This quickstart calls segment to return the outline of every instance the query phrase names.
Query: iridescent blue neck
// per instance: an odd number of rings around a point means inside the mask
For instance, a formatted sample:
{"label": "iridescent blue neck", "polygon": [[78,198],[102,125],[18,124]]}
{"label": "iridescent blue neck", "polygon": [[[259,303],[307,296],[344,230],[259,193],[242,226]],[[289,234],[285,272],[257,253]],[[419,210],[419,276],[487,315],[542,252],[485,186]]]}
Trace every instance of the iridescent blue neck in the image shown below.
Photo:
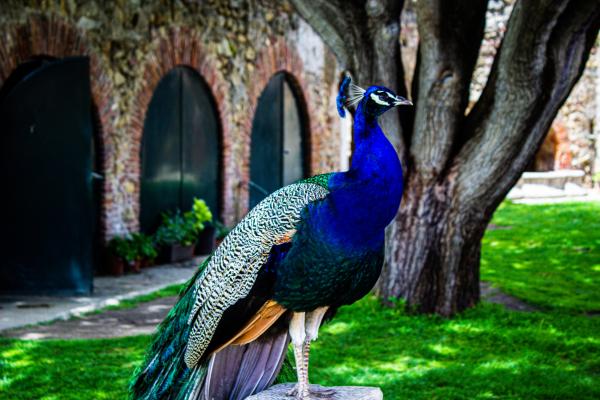
{"label": "iridescent blue neck", "polygon": [[353,155],[350,169],[346,172],[335,174],[330,181],[332,202],[337,212],[342,218],[334,222],[337,231],[343,231],[359,240],[363,240],[370,235],[378,240],[383,240],[383,230],[391,222],[398,210],[402,194],[402,183],[403,179],[401,165],[395,150],[380,128],[376,118],[365,114],[361,103],[356,111],[354,119],[354,136],[355,150]]}

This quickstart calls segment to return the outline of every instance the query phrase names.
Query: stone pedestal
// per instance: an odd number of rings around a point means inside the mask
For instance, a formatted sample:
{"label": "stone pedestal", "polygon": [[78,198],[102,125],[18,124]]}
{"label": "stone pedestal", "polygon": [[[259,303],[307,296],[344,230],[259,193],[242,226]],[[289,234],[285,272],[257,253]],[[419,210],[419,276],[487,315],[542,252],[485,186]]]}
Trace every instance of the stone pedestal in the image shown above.
{"label": "stone pedestal", "polygon": [[[340,386],[336,387],[331,387],[328,389],[333,389],[335,392],[333,399],[338,400],[383,400],[383,394],[380,388],[372,387],[349,386]],[[288,383],[276,385],[262,392],[247,398],[246,400],[292,400],[294,397],[287,396],[287,392],[293,388],[294,384]],[[313,387],[317,388],[321,385],[309,385]]]}

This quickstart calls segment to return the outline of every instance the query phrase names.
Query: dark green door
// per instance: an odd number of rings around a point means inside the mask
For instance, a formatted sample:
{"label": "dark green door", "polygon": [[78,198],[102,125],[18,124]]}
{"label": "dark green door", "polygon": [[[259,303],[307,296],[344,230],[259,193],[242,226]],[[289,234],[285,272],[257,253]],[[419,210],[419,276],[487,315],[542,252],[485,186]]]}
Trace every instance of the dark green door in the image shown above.
{"label": "dark green door", "polygon": [[216,108],[207,85],[194,70],[184,67],[177,67],[162,78],[154,93],[146,114],[142,144],[142,153],[141,212],[140,219],[142,230],[148,232],[153,231],[161,221],[161,212],[178,209],[185,210],[190,209],[194,197],[203,198],[214,214],[218,216],[219,206],[219,128]]}
{"label": "dark green door", "polygon": [[0,94],[0,176],[4,190],[1,202],[2,224],[0,239],[2,258],[0,265],[0,291],[13,293],[84,294],[91,292],[93,270],[92,251],[94,220],[92,185],[92,115],[88,60],[84,58],[69,58],[57,61],[35,60],[20,67],[6,83]]}
{"label": "dark green door", "polygon": [[254,118],[252,127],[249,194],[251,209],[269,194],[281,187],[294,182],[304,177],[306,173],[304,150],[305,146],[303,120],[299,102],[290,85],[287,81],[284,73],[279,73],[272,78],[260,96]]}

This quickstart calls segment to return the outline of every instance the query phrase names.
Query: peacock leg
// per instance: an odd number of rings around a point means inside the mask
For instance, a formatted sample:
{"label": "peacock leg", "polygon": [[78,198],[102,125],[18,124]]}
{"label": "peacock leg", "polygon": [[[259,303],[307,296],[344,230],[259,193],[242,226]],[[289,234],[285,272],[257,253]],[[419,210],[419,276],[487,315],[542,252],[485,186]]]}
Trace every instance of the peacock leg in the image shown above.
{"label": "peacock leg", "polygon": [[304,359],[304,349],[306,336],[305,325],[305,312],[300,312],[298,313],[294,313],[290,322],[289,331],[294,351],[298,381],[294,388],[288,393],[288,396],[293,396],[297,399],[304,400],[309,400],[309,393],[307,369],[308,361]]}
{"label": "peacock leg", "polygon": [[306,334],[303,351],[303,358],[305,362],[304,369],[306,376],[306,384],[309,389],[309,395],[314,398],[325,399],[333,398],[335,394],[335,391],[329,388],[313,386],[311,389],[308,384],[308,378],[309,356],[311,341],[316,340],[318,336],[318,332],[322,321],[328,307],[319,307],[305,316],[305,330]]}

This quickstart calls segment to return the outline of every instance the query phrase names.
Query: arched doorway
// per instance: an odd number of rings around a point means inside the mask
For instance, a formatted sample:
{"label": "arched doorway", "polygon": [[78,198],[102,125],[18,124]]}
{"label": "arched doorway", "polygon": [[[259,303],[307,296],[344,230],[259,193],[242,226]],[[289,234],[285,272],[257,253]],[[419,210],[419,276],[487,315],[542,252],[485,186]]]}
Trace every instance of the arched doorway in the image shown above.
{"label": "arched doorway", "polygon": [[160,224],[162,212],[178,209],[185,210],[190,209],[194,197],[203,198],[215,216],[219,213],[219,163],[220,155],[218,114],[209,88],[197,72],[187,67],[176,67],[163,77],[155,89],[146,114],[143,133],[141,158],[142,168],[140,210],[140,224],[143,231],[151,232]]}
{"label": "arched doorway", "polygon": [[7,293],[86,294],[92,291],[95,216],[93,170],[93,123],[89,73],[89,60],[81,56],[56,60],[48,57],[38,57],[21,64],[6,81],[0,93],[0,179],[3,183],[4,193],[0,201],[3,214],[0,241],[2,260],[0,264],[0,291]]}
{"label": "arched doorway", "polygon": [[294,182],[306,176],[307,172],[306,152],[307,142],[307,136],[305,132],[306,120],[303,110],[301,101],[285,73],[278,73],[272,77],[260,96],[254,117],[252,128],[250,166],[250,185],[249,189],[250,209],[257,204],[269,194],[283,186]]}

